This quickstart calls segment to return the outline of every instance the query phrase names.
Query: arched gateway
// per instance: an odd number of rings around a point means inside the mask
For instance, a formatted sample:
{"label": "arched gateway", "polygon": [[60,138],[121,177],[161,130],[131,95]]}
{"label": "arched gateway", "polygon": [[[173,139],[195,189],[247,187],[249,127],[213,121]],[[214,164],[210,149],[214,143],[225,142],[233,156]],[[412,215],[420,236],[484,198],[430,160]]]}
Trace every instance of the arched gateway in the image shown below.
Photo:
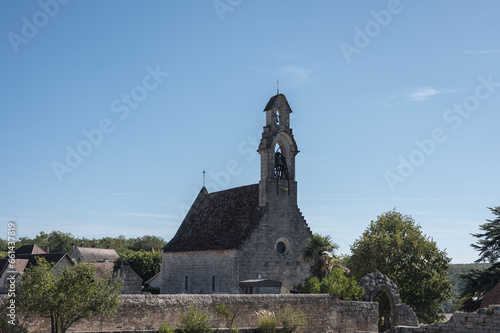
{"label": "arched gateway", "polygon": [[418,326],[418,320],[416,314],[409,306],[402,303],[401,302],[399,291],[396,284],[386,276],[383,274],[378,272],[376,273],[371,273],[360,280],[359,285],[365,289],[365,295],[362,300],[372,302],[379,291],[382,291],[386,293],[389,299],[391,308],[390,319],[391,327],[400,326]]}

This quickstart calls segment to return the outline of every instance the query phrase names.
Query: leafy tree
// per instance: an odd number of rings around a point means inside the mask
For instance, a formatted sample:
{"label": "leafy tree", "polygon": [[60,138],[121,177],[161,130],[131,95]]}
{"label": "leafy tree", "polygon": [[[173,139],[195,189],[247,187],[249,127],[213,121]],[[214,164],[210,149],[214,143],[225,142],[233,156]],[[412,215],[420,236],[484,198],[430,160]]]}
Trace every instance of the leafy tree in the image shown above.
{"label": "leafy tree", "polygon": [[98,279],[95,275],[95,269],[92,265],[84,264],[78,264],[72,267],[67,267],[54,271],[49,263],[42,258],[38,260],[36,264],[26,269],[14,299],[18,309],[22,312],[35,313],[43,317],[51,318],[51,333],[64,333],[76,322],[83,318],[91,318],[97,315],[108,315],[116,312],[119,305],[119,295],[122,284],[116,280],[109,280],[104,278]]}
{"label": "leafy tree", "polygon": [[304,328],[306,324],[305,316],[303,312],[299,310],[294,310],[288,303],[284,308],[277,312],[276,316],[281,322],[283,327],[281,332],[288,333],[292,333],[297,332]]}
{"label": "leafy tree", "polygon": [[131,267],[143,280],[144,283],[154,276],[160,271],[162,258],[160,252],[153,253],[148,251],[141,250],[139,251],[127,251],[123,253],[120,258],[115,261],[114,266],[115,271],[119,269],[123,259],[123,265]]}
{"label": "leafy tree", "polygon": [[353,278],[346,277],[342,269],[335,267],[330,272],[328,278],[319,279],[315,276],[311,276],[305,280],[304,284],[296,287],[297,291],[301,293],[310,293],[308,294],[320,293],[337,294],[340,300],[360,300],[364,293],[364,289],[358,285],[357,281]]}
{"label": "leafy tree", "polygon": [[230,307],[225,304],[221,304],[216,306],[216,310],[217,314],[224,317],[226,322],[225,326],[228,328],[230,333],[238,333],[238,329],[233,325],[236,317],[238,315],[238,311],[237,310]]}
{"label": "leafy tree", "polygon": [[70,233],[64,233],[60,231],[52,231],[47,237],[49,248],[50,246],[50,252],[57,253],[65,252],[70,253],[72,249],[72,244],[74,244],[75,240],[74,236]]}
{"label": "leafy tree", "polygon": [[[31,245],[35,244],[44,249],[48,246],[50,247],[50,252],[62,252],[71,253],[73,243],[77,246],[106,248],[107,247],[114,249],[120,254],[130,250],[138,251],[143,250],[149,251],[152,247],[155,249],[162,248],[167,242],[161,237],[147,235],[135,238],[127,238],[122,235],[115,237],[104,237],[99,239],[77,238],[70,233],[66,233],[59,231],[53,231],[48,234],[42,231],[33,238],[25,237],[20,237],[17,243],[17,247],[24,245]],[[0,239],[0,253],[7,250],[7,240]]]}
{"label": "leafy tree", "polygon": [[462,280],[464,281],[465,285],[460,296],[461,304],[460,309],[467,311],[475,311],[480,307],[483,296],[500,282],[500,262],[498,261],[500,257],[500,206],[493,208],[488,208],[497,217],[492,220],[485,220],[488,222],[481,225],[480,228],[484,233],[471,234],[478,239],[477,244],[471,244],[472,247],[480,252],[479,258],[475,263],[488,262],[493,264],[485,270],[473,269],[468,273],[461,276]]}
{"label": "leafy tree", "polygon": [[461,276],[471,272],[474,268],[482,271],[490,267],[492,265],[485,263],[472,263],[470,264],[451,264],[448,272],[448,276],[452,283],[451,299],[447,301],[442,304],[445,313],[450,313],[459,309],[462,303],[460,302],[461,300],[460,296],[462,291],[465,286],[464,282],[461,278]]}
{"label": "leafy tree", "polygon": [[312,275],[320,279],[325,278],[327,275],[331,267],[332,259],[333,252],[339,247],[337,244],[333,243],[330,236],[323,236],[319,234],[315,234],[307,240],[307,244],[303,251],[302,256],[304,261],[313,263],[311,270]]}
{"label": "leafy tree", "polygon": [[358,280],[372,272],[382,272],[397,284],[403,302],[412,307],[420,320],[425,323],[431,323],[443,318],[443,311],[440,304],[451,296],[451,283],[447,276],[450,260],[444,251],[440,251],[434,241],[423,234],[419,225],[409,216],[393,210],[380,215],[376,221],[372,221],[369,226],[362,235],[351,247],[352,254],[348,261],[348,267]]}
{"label": "leafy tree", "polygon": [[155,236],[145,235],[146,236],[139,237],[134,239],[130,247],[130,249],[134,251],[138,251],[143,250],[148,251],[153,247],[154,249],[158,249],[162,248],[166,245],[166,241],[163,238]]}

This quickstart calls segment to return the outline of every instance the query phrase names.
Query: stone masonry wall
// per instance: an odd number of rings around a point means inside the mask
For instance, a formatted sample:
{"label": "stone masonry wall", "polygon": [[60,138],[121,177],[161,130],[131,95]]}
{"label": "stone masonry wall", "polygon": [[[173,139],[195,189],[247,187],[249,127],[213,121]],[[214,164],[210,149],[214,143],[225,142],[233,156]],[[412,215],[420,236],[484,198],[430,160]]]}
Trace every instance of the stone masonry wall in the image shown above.
{"label": "stone masonry wall", "polygon": [[455,312],[449,321],[432,325],[417,327],[411,327],[399,326],[391,328],[387,333],[426,333],[430,332],[449,333],[500,333],[500,305],[495,305],[488,308],[483,308],[474,313],[464,312]]}
{"label": "stone masonry wall", "polygon": [[[303,282],[310,274],[311,263],[302,262],[301,255],[303,250],[307,243],[307,239],[311,237],[311,232],[301,214],[297,205],[286,204],[273,209],[267,209],[259,225],[245,243],[242,249],[238,254],[238,265],[240,273],[240,280],[247,280],[260,278],[283,282],[282,293],[288,293],[294,286]],[[286,247],[284,253],[279,253],[276,246],[280,242],[284,243]],[[274,199],[287,201],[288,197],[286,191],[281,191],[281,197]]]}
{"label": "stone masonry wall", "polygon": [[[266,185],[268,206],[264,208],[264,212],[258,227],[245,242],[238,254],[238,264],[241,280],[255,279],[260,278],[283,282],[282,293],[288,293],[294,286],[303,282],[305,278],[309,276],[311,264],[304,262],[301,258],[302,252],[312,234],[297,205],[296,197],[297,185],[296,181],[278,180],[267,180]],[[278,253],[277,248],[278,242],[283,242],[286,247],[284,253]]]}
{"label": "stone masonry wall", "polygon": [[[236,254],[236,250],[221,250],[219,251],[199,251],[185,252],[163,253],[161,276],[162,281],[161,290],[161,294],[178,294],[182,293],[191,294],[209,294],[222,292],[227,293],[239,293],[239,278],[235,260]],[[186,291],[186,275],[188,278],[188,288]],[[212,278],[215,283],[215,290],[213,290]]]}
{"label": "stone masonry wall", "polygon": [[[97,318],[79,321],[68,332],[113,332],[153,330],[157,329],[161,323],[167,322],[174,326],[178,324],[178,312],[190,306],[194,306],[204,309],[210,314],[211,322],[218,327],[224,327],[224,320],[216,314],[216,305],[225,304],[238,311],[235,323],[236,327],[257,327],[256,311],[262,309],[277,311],[289,303],[294,309],[299,309],[306,315],[307,327],[303,330],[308,333],[323,332],[343,332],[347,333],[362,332],[376,332],[378,319],[378,304],[370,302],[340,301],[333,295],[318,294],[312,295],[284,294],[278,295],[188,295],[120,295],[121,305],[117,314],[107,318]],[[42,333],[50,332],[50,320],[46,318],[32,318],[26,319],[21,319],[21,323],[27,326],[30,333]]]}

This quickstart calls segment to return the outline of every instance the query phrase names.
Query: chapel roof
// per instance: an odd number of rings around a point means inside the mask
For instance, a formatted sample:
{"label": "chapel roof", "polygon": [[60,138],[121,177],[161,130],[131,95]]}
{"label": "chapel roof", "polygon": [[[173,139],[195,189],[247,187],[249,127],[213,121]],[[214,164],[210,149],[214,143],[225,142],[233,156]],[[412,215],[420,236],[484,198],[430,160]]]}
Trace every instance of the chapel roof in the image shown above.
{"label": "chapel roof", "polygon": [[238,249],[256,227],[260,219],[259,196],[259,184],[254,184],[211,193],[203,187],[174,237],[164,248],[164,252],[201,251]]}
{"label": "chapel roof", "polygon": [[276,95],[271,97],[263,111],[265,112],[266,111],[273,109],[275,102],[276,104],[279,100],[283,99],[286,107],[290,110],[290,114],[292,111],[285,96],[282,94],[278,94]]}

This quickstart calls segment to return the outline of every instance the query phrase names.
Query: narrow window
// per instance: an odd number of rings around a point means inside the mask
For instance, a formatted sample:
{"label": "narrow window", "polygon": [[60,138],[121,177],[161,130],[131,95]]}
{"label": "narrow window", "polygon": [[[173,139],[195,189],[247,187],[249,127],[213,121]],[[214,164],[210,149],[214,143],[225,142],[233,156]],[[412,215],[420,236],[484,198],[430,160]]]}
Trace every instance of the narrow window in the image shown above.
{"label": "narrow window", "polygon": [[215,292],[215,276],[212,276],[212,292]]}
{"label": "narrow window", "polygon": [[188,291],[188,276],[185,276],[185,291]]}

